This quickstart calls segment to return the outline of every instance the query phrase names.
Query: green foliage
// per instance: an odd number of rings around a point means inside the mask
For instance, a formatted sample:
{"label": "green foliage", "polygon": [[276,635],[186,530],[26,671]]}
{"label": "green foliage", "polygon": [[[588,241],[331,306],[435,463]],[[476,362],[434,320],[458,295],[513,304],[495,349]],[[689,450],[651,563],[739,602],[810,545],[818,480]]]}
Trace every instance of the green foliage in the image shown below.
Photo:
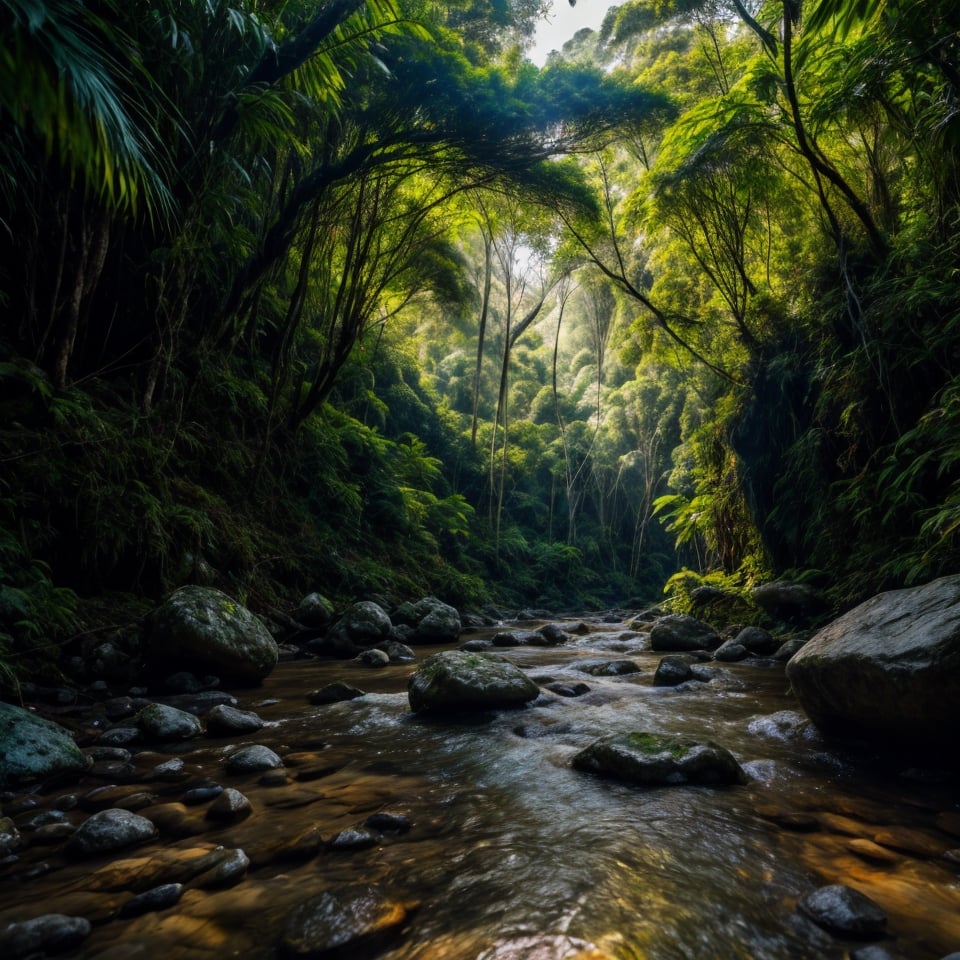
{"label": "green foliage", "polygon": [[0,500],[0,516],[4,517],[0,530],[0,686],[15,687],[19,678],[38,670],[38,661],[55,662],[61,645],[76,631],[78,624],[78,598],[72,590],[54,585],[46,565],[34,558],[7,526],[16,515],[15,504],[8,499]]}
{"label": "green foliage", "polygon": [[[669,608],[674,612],[692,615],[709,621],[714,620],[724,623],[755,623],[762,619],[763,615],[750,596],[750,592],[763,578],[764,571],[746,566],[731,574],[715,571],[702,575],[684,567],[667,579],[663,589]],[[720,592],[720,596],[707,603],[698,603],[693,596],[696,589],[706,587]]]}

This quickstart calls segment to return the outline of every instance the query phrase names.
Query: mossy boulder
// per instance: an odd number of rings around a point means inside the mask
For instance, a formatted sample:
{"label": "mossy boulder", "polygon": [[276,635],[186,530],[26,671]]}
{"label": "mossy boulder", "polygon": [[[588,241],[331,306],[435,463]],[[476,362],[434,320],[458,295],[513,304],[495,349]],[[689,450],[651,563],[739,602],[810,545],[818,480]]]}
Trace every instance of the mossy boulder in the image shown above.
{"label": "mossy boulder", "polygon": [[819,728],[832,733],[869,736],[885,743],[922,747],[947,741],[951,745],[960,726],[960,575],[953,575],[917,587],[885,592],[866,601],[818,631],[787,663],[787,677],[804,710]]}
{"label": "mossy boulder", "polygon": [[680,784],[717,785],[743,783],[746,778],[735,758],[728,750],[712,742],[634,731],[602,737],[575,755],[572,761],[574,769],[638,785],[676,785]]}
{"label": "mossy boulder", "polygon": [[411,631],[407,636],[407,642],[414,644],[434,644],[455,643],[459,637],[462,627],[461,619],[458,611],[453,607],[434,597],[425,597],[414,603],[403,603],[394,611],[393,618],[396,623],[410,627]]}
{"label": "mossy boulder", "polygon": [[209,673],[243,684],[257,684],[272,671],[278,660],[277,644],[263,623],[245,607],[224,593],[213,588],[191,585],[176,590],[153,614],[148,633],[146,654],[150,660]]}
{"label": "mossy boulder", "polygon": [[706,650],[712,650],[721,645],[721,638],[712,626],[691,616],[683,614],[673,614],[659,618],[650,629],[650,649],[657,652]]}
{"label": "mossy boulder", "polygon": [[0,702],[0,787],[15,787],[56,776],[79,774],[87,768],[88,761],[66,729],[15,705]]}
{"label": "mossy boulder", "polygon": [[408,684],[408,697],[411,709],[415,712],[427,711],[453,713],[523,707],[539,695],[539,687],[515,665],[473,652],[457,650],[441,652],[428,657],[410,678]]}

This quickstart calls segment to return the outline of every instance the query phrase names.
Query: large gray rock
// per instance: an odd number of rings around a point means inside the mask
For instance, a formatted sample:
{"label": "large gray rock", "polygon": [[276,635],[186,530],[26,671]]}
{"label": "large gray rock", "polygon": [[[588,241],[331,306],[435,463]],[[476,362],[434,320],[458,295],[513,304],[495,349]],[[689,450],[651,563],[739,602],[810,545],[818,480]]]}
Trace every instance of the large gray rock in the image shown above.
{"label": "large gray rock", "polygon": [[462,627],[460,615],[456,609],[434,597],[425,597],[415,603],[404,603],[395,611],[394,616],[398,623],[408,625],[412,630],[408,637],[407,642],[415,644],[434,644],[455,643],[459,637]]}
{"label": "large gray rock", "polygon": [[305,648],[308,652],[321,656],[329,656],[343,658],[355,656],[359,652],[374,646],[389,637],[393,626],[390,616],[378,603],[371,601],[361,601],[351,605],[325,636],[316,638],[308,643]]}
{"label": "large gray rock", "polygon": [[539,687],[516,666],[478,653],[456,650],[441,652],[428,657],[410,678],[408,684],[408,698],[412,711],[465,712],[504,708],[519,708],[539,696]]}
{"label": "large gray rock", "polygon": [[674,651],[688,651],[702,649],[713,650],[720,645],[721,639],[712,626],[688,615],[674,614],[659,618],[650,630],[650,650],[663,652]]}
{"label": "large gray rock", "polygon": [[88,761],[67,730],[20,707],[0,702],[0,786],[13,787],[59,775],[78,774],[86,769]]}
{"label": "large gray rock", "polygon": [[272,671],[278,660],[278,648],[267,628],[246,608],[219,590],[200,586],[185,586],[175,591],[153,614],[146,655],[152,659],[185,666],[193,670],[211,672],[241,683],[258,683]]}
{"label": "large gray rock", "polygon": [[960,576],[949,576],[918,587],[887,592],[870,599],[820,630],[788,662],[786,672],[792,687],[807,714],[821,729],[850,734],[879,734],[885,739],[921,745],[954,737],[960,726]]}
{"label": "large gray rock", "polygon": [[122,849],[148,841],[157,836],[157,829],[151,821],[131,811],[120,808],[110,808],[94,814],[81,824],[66,844],[66,851],[73,856],[89,856]]}
{"label": "large gray rock", "polygon": [[716,785],[742,783],[747,778],[731,753],[713,742],[666,736],[647,732],[629,732],[602,737],[574,756],[572,766],[576,769],[631,783],[643,785],[692,784]]}

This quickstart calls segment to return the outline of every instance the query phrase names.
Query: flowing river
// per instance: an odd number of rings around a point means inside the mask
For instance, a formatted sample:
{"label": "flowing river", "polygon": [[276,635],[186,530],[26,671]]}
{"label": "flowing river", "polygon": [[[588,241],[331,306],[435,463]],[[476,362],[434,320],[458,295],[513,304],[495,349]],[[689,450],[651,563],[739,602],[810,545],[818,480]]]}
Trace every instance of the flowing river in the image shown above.
{"label": "flowing river", "polygon": [[[408,908],[407,919],[388,941],[343,955],[388,960],[808,960],[847,957],[858,944],[829,935],[796,910],[797,898],[824,884],[845,883],[869,895],[888,912],[887,956],[934,960],[960,948],[960,805],[956,781],[927,772],[856,763],[809,728],[788,690],[782,663],[707,664],[712,680],[658,688],[651,681],[659,658],[622,624],[587,620],[590,631],[559,647],[515,647],[495,650],[539,682],[585,683],[590,689],[578,697],[545,693],[530,707],[467,720],[429,719],[411,714],[405,688],[413,663],[375,669],[350,661],[283,662],[259,689],[234,692],[241,708],[257,711],[268,726],[240,740],[269,746],[284,759],[284,773],[227,775],[223,758],[237,743],[208,737],[133,756],[136,771],[179,755],[186,767],[173,783],[132,772],[114,796],[148,795],[135,805],[161,829],[158,841],[109,857],[72,861],[55,846],[30,845],[0,873],[0,925],[52,912],[88,917],[94,930],[73,956],[162,960],[276,957],[287,919],[303,900],[348,884],[374,883]],[[731,750],[750,777],[743,786],[637,788],[572,770],[571,756],[601,735],[630,729],[711,739]],[[241,879],[221,886],[190,884],[175,905],[136,916],[117,915],[123,903],[163,874],[156,865],[199,856],[219,847],[243,849],[251,864]],[[254,812],[238,822],[221,823],[179,800],[192,786],[211,783],[234,787],[249,798]],[[110,781],[91,777],[43,794],[17,822],[60,807],[79,823],[73,800]],[[350,831],[378,812],[404,816],[410,829],[382,831],[373,845],[350,841]],[[357,700],[311,706],[307,693],[339,679],[367,691]],[[640,673],[599,678],[582,672],[585,659],[633,658]]]}

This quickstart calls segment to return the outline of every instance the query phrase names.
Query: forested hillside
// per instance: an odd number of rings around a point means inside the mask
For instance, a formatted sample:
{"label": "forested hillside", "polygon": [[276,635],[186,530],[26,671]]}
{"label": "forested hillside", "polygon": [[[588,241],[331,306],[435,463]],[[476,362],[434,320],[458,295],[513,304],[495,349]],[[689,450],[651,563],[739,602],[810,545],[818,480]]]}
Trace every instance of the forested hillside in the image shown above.
{"label": "forested hillside", "polygon": [[838,609],[875,591],[955,571],[960,510],[960,75],[960,10],[946,0],[635,0],[610,9],[599,32],[581,31],[541,69],[525,58],[543,0],[329,0],[325,2],[0,0],[0,171],[0,662],[8,674],[30,670],[79,637],[129,621],[185,582],[215,584],[261,612],[282,614],[313,589],[340,603],[363,596],[437,595],[454,604],[539,604],[566,609],[652,602],[707,581],[734,592],[780,576],[816,582]]}

